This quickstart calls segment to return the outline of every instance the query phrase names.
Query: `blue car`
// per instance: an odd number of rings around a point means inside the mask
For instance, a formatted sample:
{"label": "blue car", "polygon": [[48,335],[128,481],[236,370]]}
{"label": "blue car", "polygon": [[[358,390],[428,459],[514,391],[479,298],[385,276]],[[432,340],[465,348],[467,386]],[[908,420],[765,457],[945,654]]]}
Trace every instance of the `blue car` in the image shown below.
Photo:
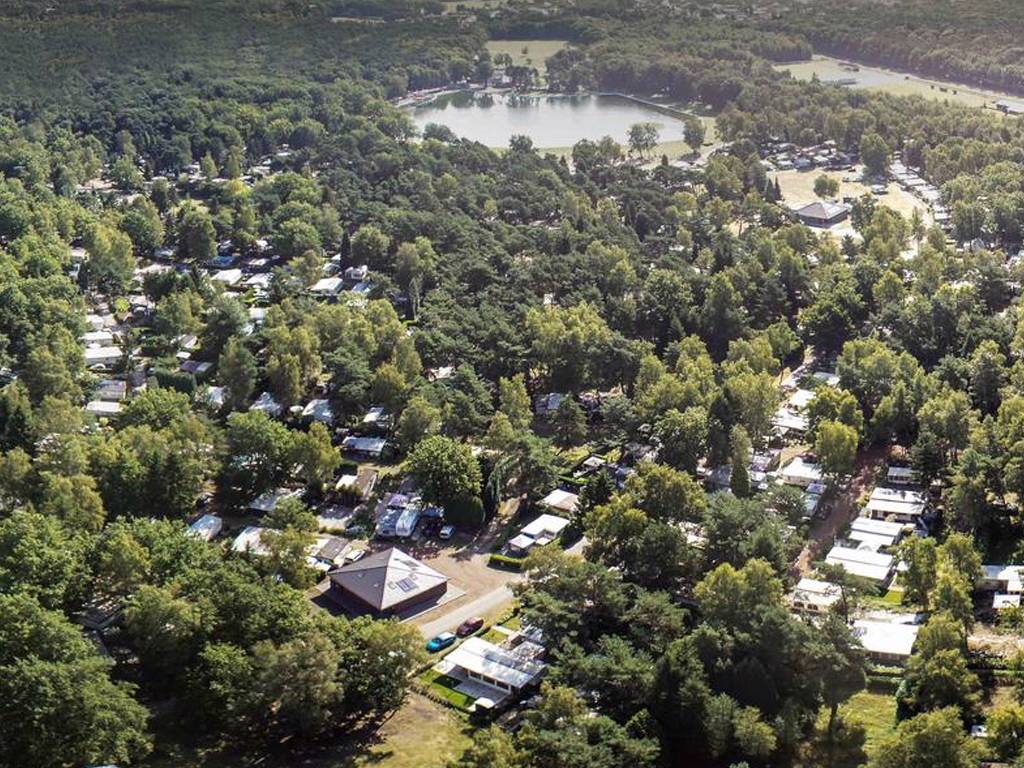
{"label": "blue car", "polygon": [[455,642],[457,638],[455,634],[450,632],[443,632],[427,642],[426,648],[430,653],[435,653],[444,649],[450,646]]}

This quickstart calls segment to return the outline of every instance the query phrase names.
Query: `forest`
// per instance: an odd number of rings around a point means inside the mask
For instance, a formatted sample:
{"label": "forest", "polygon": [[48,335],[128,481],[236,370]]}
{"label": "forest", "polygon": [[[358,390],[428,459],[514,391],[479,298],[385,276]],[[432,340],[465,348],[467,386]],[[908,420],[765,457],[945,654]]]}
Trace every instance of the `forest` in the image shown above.
{"label": "forest", "polygon": [[[984,85],[1021,89],[1012,39],[1020,10],[1007,2],[927,4],[829,3],[766,15],[699,2],[666,9],[645,2],[511,3],[492,14],[427,2],[137,1],[25,2],[0,12],[0,766],[167,765],[187,752],[217,765],[304,758],[378,728],[421,691],[428,659],[418,626],[401,620],[317,610],[309,552],[339,478],[372,467],[389,493],[411,482],[471,543],[493,530],[509,507],[531,514],[554,487],[577,494],[565,541],[495,562],[523,574],[511,584],[517,620],[543,636],[548,675],[513,722],[459,719],[472,737],[453,767],[808,766],[967,768],[984,759],[1024,765],[1024,655],[980,648],[993,635],[1016,648],[1024,615],[980,606],[986,564],[1024,565],[1024,315],[1020,311],[1024,225],[1024,133],[1019,120],[982,109],[791,79],[771,65],[827,51]],[[606,139],[553,155],[521,135],[500,149],[466,141],[439,124],[419,132],[396,100],[421,89],[488,85],[498,65],[484,43],[522,37],[570,41],[546,63],[549,90],[662,94],[714,114],[720,144],[683,164]],[[886,464],[914,472],[936,517],[891,549],[898,587],[876,585],[824,559],[841,528],[822,537],[801,489],[762,481],[751,461],[781,446],[773,422],[786,397],[782,381],[801,370],[829,375],[809,385],[806,434],[780,448],[816,460],[831,508],[859,507]],[[801,223],[781,197],[769,147],[819,148],[829,143],[884,177],[898,161],[935,185],[952,214],[948,229],[896,213],[875,195],[849,201],[849,231],[840,238]],[[901,666],[870,659],[855,622],[875,612],[915,615],[916,642]],[[194,536],[187,525],[210,509],[239,528],[254,521],[250,502],[282,487],[296,492],[260,517],[262,554]],[[812,619],[792,609],[793,586],[811,575],[842,597]],[[383,434],[393,451],[369,463],[351,456],[345,438]],[[881,736],[855,710],[870,695],[893,705]],[[317,294],[324,278],[353,269],[362,276],[351,296]],[[97,367],[88,334],[119,333],[116,360]],[[229,283],[219,260],[252,266],[257,282]],[[114,412],[92,408],[102,388],[130,391]],[[576,475],[582,460],[597,454],[619,470]],[[302,416],[314,399],[329,404],[332,427]],[[379,434],[364,425],[375,408],[391,417]]]}

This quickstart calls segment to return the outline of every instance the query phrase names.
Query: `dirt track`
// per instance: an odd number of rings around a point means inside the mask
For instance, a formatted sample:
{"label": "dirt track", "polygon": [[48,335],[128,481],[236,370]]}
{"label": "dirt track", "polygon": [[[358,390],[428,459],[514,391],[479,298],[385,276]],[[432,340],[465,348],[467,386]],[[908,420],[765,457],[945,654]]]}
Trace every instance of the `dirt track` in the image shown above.
{"label": "dirt track", "polygon": [[814,561],[822,556],[824,547],[829,546],[837,533],[857,515],[858,509],[857,502],[863,492],[877,482],[880,472],[885,470],[886,449],[871,449],[861,453],[858,458],[853,479],[845,489],[828,502],[828,512],[825,518],[814,520],[809,531],[808,541],[792,568],[793,575],[798,578],[810,572]]}

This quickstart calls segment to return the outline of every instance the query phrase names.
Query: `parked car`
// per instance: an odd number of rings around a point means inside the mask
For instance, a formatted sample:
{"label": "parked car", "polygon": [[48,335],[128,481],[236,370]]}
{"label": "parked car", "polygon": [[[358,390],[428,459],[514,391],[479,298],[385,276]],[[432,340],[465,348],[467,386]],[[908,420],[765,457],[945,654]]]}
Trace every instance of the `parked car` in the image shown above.
{"label": "parked car", "polygon": [[455,525],[448,524],[441,528],[438,534],[439,538],[443,540],[448,540],[452,538],[456,530]]}
{"label": "parked car", "polygon": [[426,648],[429,652],[434,653],[438,652],[450,646],[456,641],[457,637],[454,633],[448,632],[444,632],[427,641]]}
{"label": "parked car", "polygon": [[465,621],[457,628],[456,633],[458,637],[465,637],[470,635],[479,630],[484,624],[484,619],[481,617],[473,617]]}

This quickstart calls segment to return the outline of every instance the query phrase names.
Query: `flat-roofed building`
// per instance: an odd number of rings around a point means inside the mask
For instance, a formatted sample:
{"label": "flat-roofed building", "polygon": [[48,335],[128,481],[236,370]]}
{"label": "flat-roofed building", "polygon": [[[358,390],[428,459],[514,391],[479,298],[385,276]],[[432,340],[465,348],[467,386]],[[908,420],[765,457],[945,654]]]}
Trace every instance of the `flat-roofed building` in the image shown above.
{"label": "flat-roofed building", "polygon": [[108,366],[115,365],[123,359],[123,350],[117,346],[98,346],[85,348],[83,352],[85,365],[90,368],[99,365]]}
{"label": "flat-roofed building", "polygon": [[535,546],[544,546],[556,539],[559,535],[570,523],[570,519],[550,514],[543,514],[521,529],[519,534],[509,541],[507,546],[509,553],[515,556],[524,556]]}
{"label": "flat-roofed building", "polygon": [[915,485],[918,481],[918,474],[913,468],[902,466],[889,466],[887,470],[887,482],[894,485]]}
{"label": "flat-roofed building", "polygon": [[862,516],[855,519],[851,525],[850,533],[846,536],[847,540],[858,543],[860,548],[867,547],[875,551],[895,546],[901,539],[906,532],[907,526],[903,523],[877,519]]}
{"label": "flat-roofed building", "polygon": [[929,511],[928,498],[921,491],[894,488],[876,487],[872,492],[871,496],[864,510],[866,516],[876,519],[889,519],[897,522],[916,525],[926,517]]}
{"label": "flat-roofed building", "polygon": [[543,649],[527,641],[511,650],[504,649],[479,637],[470,637],[444,658],[445,666],[450,672],[461,673],[471,679],[509,693],[518,694],[528,687],[538,684],[546,671],[546,664],[536,658]]}
{"label": "flat-roofed building", "polygon": [[1008,594],[1024,594],[1024,566],[1016,565],[995,565],[987,564],[982,566],[982,573],[977,584],[978,590],[993,591]]}
{"label": "flat-roofed building", "polygon": [[559,489],[555,489],[540,500],[539,505],[541,506],[566,515],[571,515],[575,509],[579,499],[578,495],[570,492]]}
{"label": "flat-roofed building", "polygon": [[350,435],[344,438],[342,442],[342,449],[349,453],[374,459],[380,458],[387,447],[387,440],[383,438]]}
{"label": "flat-roofed building", "polygon": [[870,658],[880,663],[901,665],[905,663],[912,653],[920,627],[913,624],[904,624],[864,619],[854,621],[853,631]]}
{"label": "flat-roofed building", "polygon": [[800,579],[790,595],[790,604],[794,611],[810,614],[820,614],[826,612],[841,599],[841,590],[839,586],[830,582],[805,577]]}
{"label": "flat-roofed building", "polygon": [[223,528],[223,521],[219,516],[209,513],[203,515],[191,524],[189,528],[191,534],[205,541],[211,541],[220,533]]}
{"label": "flat-roofed building", "polygon": [[786,484],[804,488],[816,483],[821,483],[823,479],[823,474],[819,465],[808,461],[801,457],[796,457],[779,472],[779,479]]}
{"label": "flat-roofed building", "polygon": [[998,593],[993,596],[993,610],[1003,610],[1009,608],[1019,608],[1021,604],[1021,594],[1008,594]]}
{"label": "flat-roofed building", "polygon": [[112,418],[120,414],[121,410],[121,403],[116,401],[96,400],[92,400],[86,404],[84,410],[96,417]]}
{"label": "flat-roofed building", "polygon": [[892,576],[895,567],[894,558],[890,555],[871,551],[840,546],[834,546],[826,556],[826,563],[843,566],[847,573],[876,582],[880,586],[886,584]]}

